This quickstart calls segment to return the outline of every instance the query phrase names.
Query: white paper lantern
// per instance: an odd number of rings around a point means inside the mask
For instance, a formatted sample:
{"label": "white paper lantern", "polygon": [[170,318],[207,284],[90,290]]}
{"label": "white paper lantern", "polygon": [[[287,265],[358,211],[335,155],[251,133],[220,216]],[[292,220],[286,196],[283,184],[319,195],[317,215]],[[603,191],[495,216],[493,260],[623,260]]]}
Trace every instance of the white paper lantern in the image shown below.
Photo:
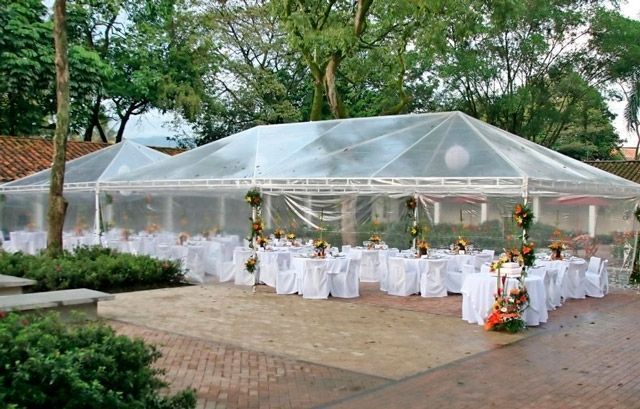
{"label": "white paper lantern", "polygon": [[467,166],[470,160],[470,156],[467,150],[463,147],[459,145],[452,145],[446,152],[444,157],[445,163],[448,169],[455,171],[461,170]]}

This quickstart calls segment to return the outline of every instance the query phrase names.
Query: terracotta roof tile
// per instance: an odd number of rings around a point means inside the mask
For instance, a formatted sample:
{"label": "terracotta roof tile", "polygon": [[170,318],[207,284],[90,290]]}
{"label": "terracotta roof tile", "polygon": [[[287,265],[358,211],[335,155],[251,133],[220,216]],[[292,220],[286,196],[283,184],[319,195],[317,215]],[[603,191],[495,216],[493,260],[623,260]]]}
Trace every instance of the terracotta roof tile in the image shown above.
{"label": "terracotta roof tile", "polygon": [[[53,145],[52,140],[40,138],[0,136],[0,183],[4,183],[24,177],[42,170],[48,169],[51,165],[53,150]],[[67,141],[66,160],[69,161],[109,146],[109,144],[91,142]],[[153,148],[170,155],[175,155],[183,151],[175,148]]]}
{"label": "terracotta roof tile", "polygon": [[629,160],[627,161],[587,161],[586,163],[605,171],[640,184],[640,160]]}

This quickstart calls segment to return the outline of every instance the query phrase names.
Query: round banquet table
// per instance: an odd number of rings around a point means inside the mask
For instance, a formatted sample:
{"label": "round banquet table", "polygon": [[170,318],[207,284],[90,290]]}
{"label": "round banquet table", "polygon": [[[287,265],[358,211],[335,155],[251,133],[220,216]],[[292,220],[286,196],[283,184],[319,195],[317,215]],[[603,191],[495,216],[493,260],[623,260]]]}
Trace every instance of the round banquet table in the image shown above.
{"label": "round banquet table", "polygon": [[[494,302],[497,285],[497,278],[486,273],[469,274],[463,283],[461,292],[463,297],[462,306],[462,319],[470,323],[476,323],[482,326],[490,313]],[[537,276],[529,276],[525,278],[525,285],[529,294],[530,302],[523,315],[523,317],[527,325],[534,326],[547,322],[548,314],[546,303],[546,292],[543,279]],[[518,280],[514,278],[508,278],[505,283],[506,291],[518,286]]]}

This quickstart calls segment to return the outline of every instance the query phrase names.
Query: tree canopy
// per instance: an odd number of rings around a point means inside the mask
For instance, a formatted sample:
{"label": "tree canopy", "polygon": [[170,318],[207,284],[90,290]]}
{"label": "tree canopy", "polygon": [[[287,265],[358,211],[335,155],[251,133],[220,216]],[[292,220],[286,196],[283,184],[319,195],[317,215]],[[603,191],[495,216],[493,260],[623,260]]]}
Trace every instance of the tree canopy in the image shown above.
{"label": "tree canopy", "polygon": [[[68,0],[71,86],[71,132],[86,140],[114,138],[120,140],[130,119],[153,108],[172,114],[194,129],[193,142],[199,145],[260,124],[446,110],[459,110],[538,143],[582,159],[611,159],[622,142],[612,124],[614,117],[607,105],[608,99],[625,97],[628,102],[626,113],[629,129],[638,133],[638,35],[640,22],[620,16],[615,3],[579,0],[515,1],[381,0],[230,0],[219,2],[200,0]],[[53,49],[51,16],[39,0],[0,0],[7,11],[0,14],[0,133],[19,135],[46,134],[53,123]],[[110,133],[106,125],[108,121],[117,125]]]}

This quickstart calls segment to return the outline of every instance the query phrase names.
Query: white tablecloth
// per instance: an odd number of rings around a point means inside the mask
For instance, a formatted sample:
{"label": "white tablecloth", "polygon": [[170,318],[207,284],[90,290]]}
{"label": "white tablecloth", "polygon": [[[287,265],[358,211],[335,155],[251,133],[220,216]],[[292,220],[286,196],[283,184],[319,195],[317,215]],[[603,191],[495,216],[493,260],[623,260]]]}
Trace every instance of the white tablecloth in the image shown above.
{"label": "white tablecloth", "polygon": [[[462,290],[463,299],[462,304],[462,319],[470,323],[476,323],[482,326],[490,313],[494,302],[497,285],[497,278],[485,273],[469,274],[463,283]],[[544,283],[541,277],[533,276],[528,276],[525,280],[525,285],[529,294],[530,303],[524,314],[524,319],[527,325],[535,326],[547,322],[548,314],[546,303],[546,293]],[[517,287],[518,283],[517,279],[511,278],[506,280],[506,292],[513,288]]]}
{"label": "white tablecloth", "polygon": [[[331,281],[328,276],[330,274],[337,274],[342,271],[346,271],[348,264],[348,259],[345,257],[335,258],[331,257],[321,258],[291,257],[291,269],[295,271],[297,275],[298,289],[298,293],[304,296],[307,291],[306,297],[319,298],[327,298],[319,295],[328,294],[331,290]],[[321,266],[323,272],[326,277],[308,277],[307,274],[319,266]]]}

